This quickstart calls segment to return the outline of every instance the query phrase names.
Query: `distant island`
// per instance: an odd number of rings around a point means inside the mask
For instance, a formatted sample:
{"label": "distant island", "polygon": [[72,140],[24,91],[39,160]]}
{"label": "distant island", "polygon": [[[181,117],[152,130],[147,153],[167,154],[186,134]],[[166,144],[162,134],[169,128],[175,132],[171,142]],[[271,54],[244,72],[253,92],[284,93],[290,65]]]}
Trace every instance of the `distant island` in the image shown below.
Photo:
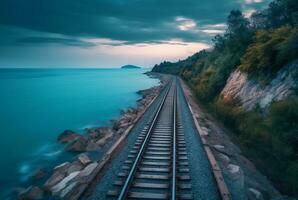
{"label": "distant island", "polygon": [[125,65],[120,68],[122,69],[141,69],[141,67],[133,65]]}

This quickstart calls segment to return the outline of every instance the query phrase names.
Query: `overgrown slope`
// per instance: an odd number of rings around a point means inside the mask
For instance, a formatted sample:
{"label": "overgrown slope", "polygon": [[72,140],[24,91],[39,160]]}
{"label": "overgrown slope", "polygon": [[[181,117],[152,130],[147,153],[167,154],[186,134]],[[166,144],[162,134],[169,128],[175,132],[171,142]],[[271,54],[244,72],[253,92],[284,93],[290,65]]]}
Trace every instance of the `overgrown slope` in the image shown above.
{"label": "overgrown slope", "polygon": [[[246,82],[252,80],[259,90],[250,90],[248,94],[257,93],[269,87],[273,80],[283,83],[287,77],[278,77],[278,73],[298,58],[298,0],[275,0],[264,10],[255,13],[247,20],[239,10],[233,10],[228,17],[226,34],[216,36],[213,40],[214,46],[211,50],[199,52],[185,60],[174,63],[165,62],[155,66],[152,70],[156,72],[178,74],[186,81],[193,90],[199,101],[206,105],[209,110],[220,119],[233,131],[245,148],[246,152],[264,172],[270,177],[283,193],[298,196],[298,110],[297,91],[294,86],[298,81],[298,73],[288,73],[293,80],[290,84],[291,90],[291,95],[285,95],[281,98],[277,99],[272,98],[270,104],[265,108],[260,108],[258,100],[250,110],[245,108],[239,98],[224,98],[221,94],[226,85],[228,80],[236,70],[248,77]],[[297,70],[297,64],[294,67],[290,72]]]}

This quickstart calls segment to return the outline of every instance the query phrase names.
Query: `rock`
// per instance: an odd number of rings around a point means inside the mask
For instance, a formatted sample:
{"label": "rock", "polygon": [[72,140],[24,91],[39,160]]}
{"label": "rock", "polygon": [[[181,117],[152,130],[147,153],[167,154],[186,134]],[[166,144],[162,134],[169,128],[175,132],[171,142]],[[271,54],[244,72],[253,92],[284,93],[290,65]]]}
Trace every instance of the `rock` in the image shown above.
{"label": "rock", "polygon": [[225,147],[222,145],[216,144],[218,145],[213,145],[214,148],[220,151],[223,151]]}
{"label": "rock", "polygon": [[121,128],[125,129],[129,126],[130,126],[131,123],[129,122],[121,124],[120,124],[119,128]]}
{"label": "rock", "polygon": [[44,187],[46,190],[50,190],[51,187],[55,185],[63,179],[68,173],[69,168],[71,165],[71,163],[67,162],[66,162],[59,165],[54,168],[54,172],[50,178],[48,179],[44,185]]}
{"label": "rock", "polygon": [[54,172],[52,176],[45,182],[44,187],[46,190],[50,191],[50,187],[51,188],[63,179],[63,178],[67,175],[59,172]]}
{"label": "rock", "polygon": [[86,147],[86,151],[96,151],[100,149],[101,148],[100,145],[99,145],[95,142],[89,140]]}
{"label": "rock", "polygon": [[67,151],[78,152],[82,152],[86,150],[87,144],[88,142],[86,138],[83,137],[79,137],[71,143],[67,145],[66,149]]}
{"label": "rock", "polygon": [[58,183],[51,188],[51,191],[53,195],[58,196],[59,196],[59,194],[68,184],[68,183],[76,178],[80,172],[79,171],[75,171],[77,172],[74,172],[70,174],[63,179]]}
{"label": "rock", "polygon": [[37,200],[42,199],[44,194],[43,190],[42,190],[38,187],[34,186],[36,187],[29,186],[31,187],[28,188],[19,195],[19,199],[24,200]]}
{"label": "rock", "polygon": [[58,141],[61,143],[67,143],[72,142],[78,138],[82,136],[70,130],[66,130],[58,136]]}
{"label": "rock", "polygon": [[229,164],[227,168],[232,177],[232,178],[236,179],[240,178],[241,174],[241,170],[239,166],[238,165],[230,164]]}
{"label": "rock", "polygon": [[88,138],[94,139],[98,139],[98,138],[102,137],[99,131],[97,130],[99,129],[95,129],[90,128],[86,129],[85,129],[88,135]]}
{"label": "rock", "polygon": [[260,106],[261,108],[265,108],[269,105],[274,101],[280,101],[287,98],[292,95],[295,95],[295,90],[298,90],[298,85],[297,78],[295,78],[298,71],[298,60],[296,60],[286,66],[285,66],[278,71],[273,79],[267,78],[270,82],[266,85],[262,84],[254,77],[250,78],[246,73],[239,70],[234,71],[230,76],[224,88],[221,93],[220,97],[224,100],[228,101],[235,100],[239,101],[241,103],[242,107],[249,111],[254,109],[256,106]]}
{"label": "rock", "polygon": [[248,191],[248,200],[264,200],[263,196],[261,192],[253,188],[249,188]]}
{"label": "rock", "polygon": [[[126,130],[123,128],[119,128],[121,129],[118,129],[116,133],[120,135]],[[99,142],[98,140],[97,144]]]}
{"label": "rock", "polygon": [[[76,188],[79,184],[78,182],[72,182],[72,183],[67,186],[67,187],[63,189],[59,196],[61,199],[64,199],[68,196],[70,196],[70,192],[71,194]],[[73,198],[67,197],[70,199],[71,199]]]}
{"label": "rock", "polygon": [[[115,132],[111,131],[107,133],[106,134],[103,138],[102,138],[96,142],[97,145],[102,146],[106,143],[106,141],[112,137],[113,137],[114,133]],[[120,128],[122,129],[120,129],[116,132],[118,133],[119,130],[121,130],[121,131],[125,129]]]}
{"label": "rock", "polygon": [[65,162],[59,165],[54,168],[54,172],[59,172],[61,174],[66,174],[66,173],[68,169],[71,164],[69,162]]}
{"label": "rock", "polygon": [[78,157],[78,159],[80,162],[81,163],[85,166],[86,165],[92,162],[92,161],[84,152],[82,155],[81,153]]}
{"label": "rock", "polygon": [[33,174],[30,178],[33,180],[35,180],[35,181],[40,179],[46,176],[47,174],[44,170],[40,169],[35,172]]}
{"label": "rock", "polygon": [[227,155],[220,153],[218,155],[220,159],[222,162],[223,163],[225,164],[223,165],[228,165],[230,163],[230,159]]}
{"label": "rock", "polygon": [[84,167],[82,163],[78,161],[75,161],[72,163],[71,164],[67,170],[67,173],[68,175],[72,173],[73,172],[82,170]]}
{"label": "rock", "polygon": [[84,191],[87,186],[87,184],[79,184],[79,182],[74,182],[72,183],[64,189],[63,190],[60,195],[60,198],[63,199],[71,199],[69,200],[75,199],[79,199],[80,196]]}
{"label": "rock", "polygon": [[89,182],[93,177],[95,170],[98,165],[98,164],[99,163],[96,162],[92,163],[87,166],[79,173],[78,178],[80,182]]}
{"label": "rock", "polygon": [[239,173],[240,169],[240,167],[238,165],[230,164],[229,163],[228,168],[229,172],[232,174],[234,174]]}

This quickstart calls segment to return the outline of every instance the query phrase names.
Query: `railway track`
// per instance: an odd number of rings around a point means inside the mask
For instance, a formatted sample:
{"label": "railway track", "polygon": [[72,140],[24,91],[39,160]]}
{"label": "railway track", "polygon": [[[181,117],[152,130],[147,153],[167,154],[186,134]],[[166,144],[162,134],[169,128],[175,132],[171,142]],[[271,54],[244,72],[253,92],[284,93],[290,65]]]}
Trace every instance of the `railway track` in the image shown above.
{"label": "railway track", "polygon": [[121,171],[118,175],[118,180],[114,182],[114,188],[107,193],[107,197],[120,200],[125,199],[193,199],[188,164],[183,128],[180,121],[180,116],[177,107],[177,84],[175,78],[167,89],[166,93],[159,106],[151,122],[144,127],[137,139],[133,147],[123,165]]}

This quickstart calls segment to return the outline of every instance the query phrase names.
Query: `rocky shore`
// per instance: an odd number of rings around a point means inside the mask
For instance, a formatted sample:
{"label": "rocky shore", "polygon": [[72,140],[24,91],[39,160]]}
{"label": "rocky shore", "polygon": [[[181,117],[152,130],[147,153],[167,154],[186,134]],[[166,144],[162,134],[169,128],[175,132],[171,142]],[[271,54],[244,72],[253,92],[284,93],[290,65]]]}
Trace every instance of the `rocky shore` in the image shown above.
{"label": "rocky shore", "polygon": [[70,130],[66,130],[57,137],[58,142],[65,146],[65,151],[74,153],[74,158],[59,165],[48,171],[42,169],[38,170],[32,175],[33,183],[32,185],[26,188],[17,188],[15,191],[18,199],[46,199],[50,198],[59,199],[78,199],[82,193],[98,173],[105,155],[111,146],[113,146],[126,131],[136,123],[138,118],[144,113],[144,111],[161,91],[165,83],[162,77],[151,74],[147,74],[148,76],[152,76],[161,80],[161,84],[149,89],[138,91],[138,94],[141,95],[141,99],[139,99],[135,108],[129,108],[123,112],[119,119],[112,121],[112,125],[109,127],[86,128],[84,134],[80,134]]}

